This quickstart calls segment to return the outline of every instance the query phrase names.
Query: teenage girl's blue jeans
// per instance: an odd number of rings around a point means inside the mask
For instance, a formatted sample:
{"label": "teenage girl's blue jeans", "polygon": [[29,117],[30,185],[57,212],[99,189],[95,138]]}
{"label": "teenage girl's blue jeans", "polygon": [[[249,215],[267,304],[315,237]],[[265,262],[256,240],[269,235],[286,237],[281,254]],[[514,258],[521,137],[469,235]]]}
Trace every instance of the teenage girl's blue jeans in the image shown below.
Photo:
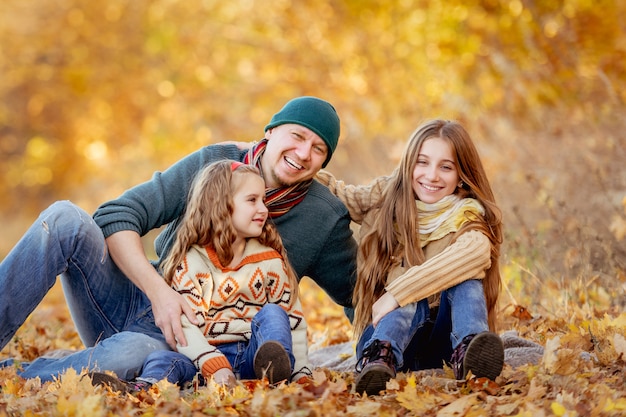
{"label": "teenage girl's blue jeans", "polygon": [[[234,373],[238,379],[255,379],[254,366],[254,356],[260,346],[267,341],[277,341],[283,346],[289,355],[292,369],[293,369],[295,361],[292,351],[292,342],[291,329],[288,315],[281,307],[275,304],[266,304],[255,316],[252,321],[250,342],[234,342],[217,346],[220,352],[225,355],[232,367]],[[153,383],[167,378],[169,382],[181,384],[193,380],[197,370],[192,361],[180,353],[169,351],[158,351],[149,355],[140,378]]]}
{"label": "teenage girl's blue jeans", "polygon": [[70,202],[62,201],[53,204],[42,213],[0,265],[0,348],[4,347],[56,282],[56,277],[60,276],[69,309],[82,341],[88,349],[61,359],[50,359],[40,358],[25,366],[24,377],[40,376],[45,382],[70,367],[79,371],[84,368],[116,371],[120,378],[131,379],[138,375],[148,354],[156,350],[169,349],[161,332],[155,324],[149,300],[117,267],[109,255],[102,231],[95,223],[90,215]]}
{"label": "teenage girl's blue jeans", "polygon": [[361,358],[364,349],[376,339],[390,342],[392,347],[398,370],[416,370],[442,367],[443,361],[449,360],[453,350],[465,336],[482,332],[488,330],[486,303],[481,280],[467,280],[442,292],[438,312],[433,321],[430,316],[431,311],[426,299],[398,308],[384,316],[375,328],[370,324],[360,338],[356,348],[357,358]]}

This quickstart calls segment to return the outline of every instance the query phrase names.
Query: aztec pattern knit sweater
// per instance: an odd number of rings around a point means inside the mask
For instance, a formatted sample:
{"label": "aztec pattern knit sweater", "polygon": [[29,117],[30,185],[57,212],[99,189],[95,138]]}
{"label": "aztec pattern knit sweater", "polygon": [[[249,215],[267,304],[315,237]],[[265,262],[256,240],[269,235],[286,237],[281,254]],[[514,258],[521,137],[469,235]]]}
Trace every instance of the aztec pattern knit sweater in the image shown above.
{"label": "aztec pattern knit sweater", "polygon": [[[426,261],[422,264],[408,268],[399,264],[394,267],[387,278],[386,291],[390,292],[401,306],[428,298],[430,307],[438,305],[440,292],[469,279],[484,279],[486,270],[491,266],[491,245],[488,237],[476,230],[470,230],[457,237],[454,243],[450,243],[456,233],[451,233],[436,241],[431,242],[423,248]],[[360,225],[359,235],[364,236],[371,228],[375,219],[379,216],[377,205],[382,197],[383,191],[390,180],[389,176],[379,177],[366,186],[348,185],[336,179],[327,171],[320,171],[315,178],[327,186],[348,208],[352,220]]]}
{"label": "aztec pattern knit sweater", "polygon": [[177,271],[171,286],[184,296],[193,309],[200,323],[198,326],[192,324],[182,315],[183,330],[188,342],[186,347],[178,346],[179,351],[191,359],[205,377],[209,377],[219,369],[233,367],[219,350],[219,344],[250,341],[252,319],[266,303],[275,303],[284,308],[289,317],[292,330],[292,352],[295,358],[292,380],[297,382],[301,377],[312,374],[308,362],[307,327],[299,299],[290,306],[291,293],[282,258],[278,252],[261,244],[255,239],[249,239],[245,247],[242,261],[233,269],[221,265],[216,252],[211,248],[194,245],[188,252],[183,262]]}

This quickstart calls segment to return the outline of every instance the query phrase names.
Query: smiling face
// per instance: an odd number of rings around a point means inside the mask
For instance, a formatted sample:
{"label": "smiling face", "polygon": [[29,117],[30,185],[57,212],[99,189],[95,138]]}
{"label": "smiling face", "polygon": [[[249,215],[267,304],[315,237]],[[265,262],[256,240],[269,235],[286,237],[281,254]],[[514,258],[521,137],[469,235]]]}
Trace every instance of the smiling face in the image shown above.
{"label": "smiling face", "polygon": [[417,161],[413,170],[412,183],[413,189],[418,199],[426,203],[432,204],[437,202],[446,196],[454,193],[460,181],[460,178],[451,143],[448,141],[438,137],[432,137],[423,142],[420,149]]}
{"label": "smiling face", "polygon": [[283,124],[267,130],[265,136],[269,140],[262,158],[263,175],[268,188],[274,188],[290,186],[296,183],[311,179],[320,170],[328,155],[328,148],[325,142],[316,134],[308,128],[295,124]]}
{"label": "smiling face", "polygon": [[252,173],[244,173],[233,175],[233,185],[234,189],[233,198],[234,207],[232,215],[232,219],[233,225],[238,234],[238,238],[243,238],[258,237],[261,233],[268,216],[268,210],[264,203],[265,191],[265,185],[263,180],[259,175]]}

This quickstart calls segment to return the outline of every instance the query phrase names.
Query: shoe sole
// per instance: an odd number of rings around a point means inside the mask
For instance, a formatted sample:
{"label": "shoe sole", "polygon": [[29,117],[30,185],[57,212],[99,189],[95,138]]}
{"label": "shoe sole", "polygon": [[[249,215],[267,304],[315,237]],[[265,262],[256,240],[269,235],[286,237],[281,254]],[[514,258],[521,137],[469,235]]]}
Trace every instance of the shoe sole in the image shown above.
{"label": "shoe sole", "polygon": [[257,379],[262,379],[266,377],[272,385],[276,384],[284,380],[288,380],[291,376],[291,365],[288,353],[280,343],[273,341],[269,341],[262,344],[257,351],[254,358],[254,371]]}
{"label": "shoe sole", "polygon": [[494,380],[501,373],[504,362],[504,348],[501,338],[496,334],[489,332],[485,332],[479,334],[472,339],[467,348],[463,364],[463,379],[471,369],[473,375],[479,378],[484,377]]}
{"label": "shoe sole", "polygon": [[92,386],[108,386],[114,391],[118,391],[124,393],[129,392],[129,388],[127,384],[117,378],[102,372],[90,372],[86,374],[91,380]]}
{"label": "shoe sole", "polygon": [[379,395],[381,391],[386,390],[386,385],[389,380],[396,376],[389,373],[389,368],[382,365],[372,365],[369,369],[366,365],[357,378],[355,389],[357,393],[361,393],[365,392],[368,396]]}

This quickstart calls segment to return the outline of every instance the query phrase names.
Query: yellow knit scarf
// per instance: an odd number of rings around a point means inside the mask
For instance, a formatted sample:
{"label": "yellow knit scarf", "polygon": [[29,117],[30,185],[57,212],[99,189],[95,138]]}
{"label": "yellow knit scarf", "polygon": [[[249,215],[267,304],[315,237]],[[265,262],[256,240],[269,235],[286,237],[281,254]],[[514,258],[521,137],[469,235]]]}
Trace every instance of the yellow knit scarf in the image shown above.
{"label": "yellow knit scarf", "polygon": [[485,214],[485,210],[478,200],[471,198],[460,198],[456,195],[452,194],[435,203],[428,204],[416,199],[419,216],[419,222],[420,244],[422,248],[429,243],[442,238],[449,233],[457,232],[465,223],[478,220]]}

